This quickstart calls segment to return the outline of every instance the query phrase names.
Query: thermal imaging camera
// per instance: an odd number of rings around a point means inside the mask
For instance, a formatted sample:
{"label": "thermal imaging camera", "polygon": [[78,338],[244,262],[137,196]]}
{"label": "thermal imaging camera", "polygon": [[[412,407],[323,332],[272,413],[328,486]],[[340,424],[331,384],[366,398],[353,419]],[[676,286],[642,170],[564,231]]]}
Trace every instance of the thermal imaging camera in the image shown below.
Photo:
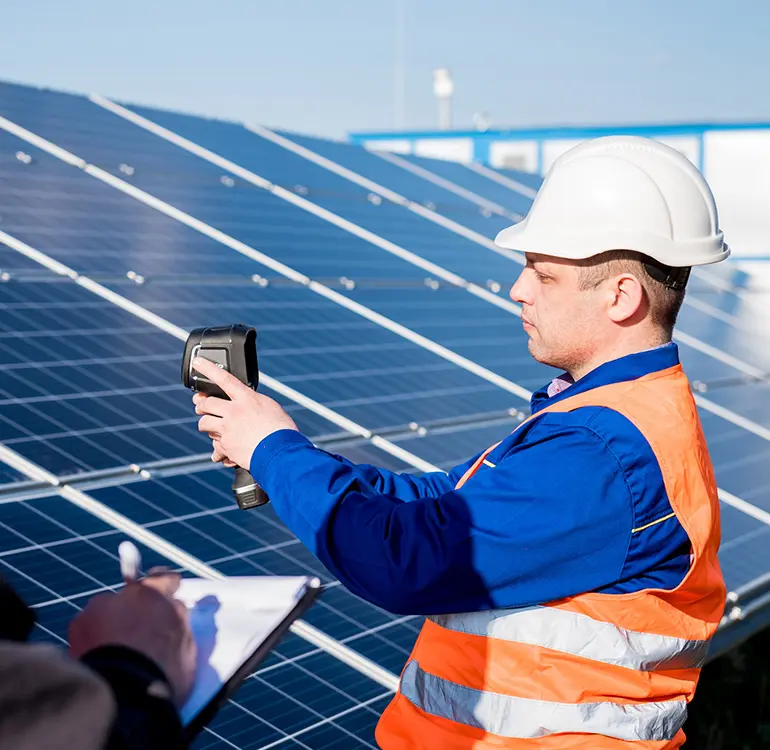
{"label": "thermal imaging camera", "polygon": [[[252,389],[257,390],[259,377],[256,341],[256,330],[252,327],[236,324],[230,326],[198,328],[191,331],[185,344],[181,374],[183,385],[192,390],[206,395],[230,400],[227,394],[218,386],[207,379],[192,367],[192,362],[195,357],[201,357],[213,362],[219,367],[229,372]],[[239,507],[244,510],[260,506],[269,502],[268,496],[246,469],[237,466],[232,487],[233,494]]]}

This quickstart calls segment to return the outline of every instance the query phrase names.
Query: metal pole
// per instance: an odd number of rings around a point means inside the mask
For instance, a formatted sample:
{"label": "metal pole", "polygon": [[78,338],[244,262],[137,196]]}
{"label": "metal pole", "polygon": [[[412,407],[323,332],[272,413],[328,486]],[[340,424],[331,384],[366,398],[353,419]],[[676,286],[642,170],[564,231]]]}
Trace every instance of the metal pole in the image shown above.
{"label": "metal pole", "polygon": [[439,130],[450,130],[452,127],[452,100],[451,96],[447,96],[438,98],[439,104]]}
{"label": "metal pole", "polygon": [[394,67],[394,126],[396,130],[403,130],[405,126],[405,100],[406,86],[405,63],[405,6],[406,0],[396,0],[396,25]]}

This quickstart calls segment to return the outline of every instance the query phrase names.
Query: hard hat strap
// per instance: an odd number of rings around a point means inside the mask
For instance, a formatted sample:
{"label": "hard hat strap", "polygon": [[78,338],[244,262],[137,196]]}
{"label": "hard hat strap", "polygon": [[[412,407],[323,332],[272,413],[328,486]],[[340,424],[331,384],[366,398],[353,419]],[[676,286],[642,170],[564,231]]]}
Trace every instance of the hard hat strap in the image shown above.
{"label": "hard hat strap", "polygon": [[652,258],[645,256],[643,262],[645,269],[650,276],[672,290],[679,291],[684,290],[690,275],[691,267],[671,267],[661,263]]}

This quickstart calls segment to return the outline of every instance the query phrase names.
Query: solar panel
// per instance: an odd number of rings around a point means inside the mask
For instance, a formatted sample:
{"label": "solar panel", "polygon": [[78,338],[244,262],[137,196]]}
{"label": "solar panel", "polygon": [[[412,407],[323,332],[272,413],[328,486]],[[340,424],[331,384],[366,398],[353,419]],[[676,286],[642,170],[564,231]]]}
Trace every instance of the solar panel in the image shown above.
{"label": "solar panel", "polygon": [[[0,286],[1,321],[0,356],[5,377],[0,392],[0,420],[3,443],[57,474],[103,469],[116,465],[157,461],[208,450],[209,441],[198,433],[189,395],[178,382],[181,343],[137,318],[69,282],[10,282]],[[249,322],[259,319],[262,367],[309,396],[318,398],[349,419],[363,418],[370,429],[394,427],[439,410],[436,401],[449,400],[444,413],[466,415],[479,407],[470,396],[488,393],[482,402],[503,410],[512,400],[502,392],[378,327],[354,318],[352,332],[345,324],[347,312],[329,303],[292,307],[292,291],[278,289],[282,305],[275,304],[276,296],[253,287],[241,298],[242,287],[222,288],[212,304],[206,304],[200,289],[194,306],[178,302],[179,315],[173,308],[174,295],[190,298],[188,287],[164,288],[158,310],[192,328],[213,314],[227,317],[229,311]],[[331,430],[304,415],[304,429],[316,436]],[[368,345],[358,352],[351,335],[367,338]],[[306,316],[290,324],[286,318],[293,308]],[[432,387],[425,389],[424,372],[430,372]],[[298,288],[300,302],[312,295]]]}
{"label": "solar panel", "polygon": [[[306,618],[308,625],[363,658],[363,673],[305,637],[291,634],[221,713],[197,747],[373,747],[373,727],[390,694],[376,674],[398,674],[419,630],[420,618],[394,616],[358,599],[337,584],[267,508],[244,515],[232,502],[229,471],[209,468],[209,442],[198,433],[189,395],[179,384],[180,337],[192,327],[240,320],[258,327],[263,390],[285,404],[302,431],[328,450],[397,471],[416,471],[431,465],[447,469],[503,437],[526,415],[525,395],[550,377],[531,357],[505,294],[520,265],[489,250],[488,239],[510,220],[482,209],[484,199],[518,211],[522,195],[478,170],[414,159],[410,163],[437,175],[437,181],[352,146],[290,135],[292,141],[334,161],[333,170],[240,126],[150,110],[141,112],[231,161],[207,161],[81,98],[0,83],[0,113],[122,179],[121,191],[0,128],[0,239],[0,334],[0,439],[8,465],[0,463],[0,568],[39,611],[37,638],[62,641],[68,620],[92,593],[118,584],[117,543],[127,533],[149,535],[143,549],[147,563],[191,561],[188,572],[222,575],[315,573],[328,587]],[[743,281],[727,270],[693,279],[693,303],[682,311],[682,359],[695,386],[723,500],[722,562],[729,587],[746,612],[759,605],[767,572],[770,525],[770,415],[766,408],[768,356],[750,328],[753,309]],[[63,480],[68,490],[56,491],[8,449]],[[429,211],[376,197],[394,191]],[[94,508],[121,514],[119,527],[107,524]],[[724,629],[727,643],[741,635],[739,617]],[[539,178],[499,173],[534,187]],[[186,217],[156,202],[156,197],[190,214]],[[77,282],[51,272],[86,274]],[[481,286],[470,291],[453,273]],[[338,171],[341,165],[358,175],[350,180]]]}
{"label": "solar panel", "polygon": [[120,464],[141,463],[206,450],[206,442],[197,432],[190,418],[188,397],[175,383],[178,367],[178,344],[167,335],[69,282],[50,281],[46,282],[10,282],[0,286],[0,358],[3,374],[0,390],[0,439],[8,446],[29,457],[56,474],[102,469]]}
{"label": "solar panel", "polygon": [[503,168],[495,168],[486,166],[484,171],[492,172],[503,178],[525,185],[533,189],[538,190],[542,181],[542,177],[536,174],[525,172],[519,170]]}
{"label": "solar panel", "polygon": [[[254,190],[241,179],[232,188],[222,183],[223,170],[213,166],[97,107],[84,99],[75,104],[68,101],[67,116],[56,122],[38,122],[27,108],[9,105],[9,118],[18,120],[19,125],[39,125],[40,134],[90,162],[116,173],[178,207],[287,263],[303,262],[302,271],[315,277],[322,275],[312,263],[322,262],[328,252],[346,265],[347,274],[354,277],[361,275],[360,269],[347,263],[346,252],[368,261],[372,254],[371,245],[345,231],[262,190]],[[372,231],[380,230],[393,242],[409,240],[411,249],[417,247],[426,259],[472,279],[477,276],[479,267],[473,258],[479,246],[451,231],[419,219],[407,210],[385,201],[377,205],[365,201],[344,201],[360,220],[362,210],[370,217]],[[484,283],[490,277],[506,284],[518,269],[503,257],[485,253],[485,276],[477,281]],[[229,148],[232,135],[226,124],[211,122],[210,127],[226,131],[217,133],[217,144]],[[379,275],[388,278],[404,265],[395,263]],[[311,173],[325,179],[328,172],[308,163]],[[279,148],[276,158],[294,160],[295,156]],[[123,162],[135,171],[130,176],[118,171]],[[243,131],[249,140],[260,146],[259,136]],[[375,260],[384,263],[385,253],[375,253]],[[262,139],[264,149],[277,148]],[[325,195],[307,197],[320,199],[322,208]],[[498,229],[509,222],[500,220]]]}
{"label": "solar panel", "polygon": [[[542,180],[536,176],[533,184],[520,180],[516,181],[512,180],[507,186],[490,178],[488,168],[477,164],[464,164],[452,161],[428,158],[409,154],[400,156],[403,160],[471,191],[478,196],[494,201],[508,208],[512,208],[511,199],[517,200],[516,209],[525,214],[529,209],[533,195],[541,185]],[[518,189],[512,188],[518,183]],[[526,199],[519,203],[520,198]]]}
{"label": "solar panel", "polygon": [[[431,226],[406,210],[390,203],[373,203],[369,198],[371,190],[351,184],[349,180],[337,176],[238,124],[192,117],[139,107],[131,107],[133,111],[260,174],[272,182],[291,188],[301,186],[309,192],[301,192],[330,210],[339,212],[379,233],[398,232],[402,238],[405,234],[413,241],[423,235],[445,236],[447,242],[454,241],[443,232],[431,232]],[[441,213],[485,234],[506,225],[506,221],[497,216],[485,216],[478,208],[444,188],[433,186],[418,178],[412,180],[407,173],[393,189],[408,199],[438,207]],[[322,140],[323,144],[336,145],[339,151],[348,150],[350,161],[340,163],[358,172],[370,158],[374,162],[380,159],[360,149]],[[378,176],[369,176],[377,182]]]}

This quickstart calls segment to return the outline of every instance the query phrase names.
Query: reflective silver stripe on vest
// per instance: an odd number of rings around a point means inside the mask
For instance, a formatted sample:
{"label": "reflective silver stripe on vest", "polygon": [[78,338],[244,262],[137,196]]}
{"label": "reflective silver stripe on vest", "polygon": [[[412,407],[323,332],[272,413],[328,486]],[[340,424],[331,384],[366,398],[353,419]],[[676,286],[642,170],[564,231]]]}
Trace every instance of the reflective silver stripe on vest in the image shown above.
{"label": "reflective silver stripe on vest", "polygon": [[629,741],[640,740],[657,741],[672,740],[687,718],[687,706],[684,699],[636,704],[618,704],[607,702],[569,704],[513,697],[464,687],[425,672],[413,659],[405,667],[401,680],[400,692],[413,704],[425,712],[445,719],[481,729],[492,734],[508,738],[531,739],[559,733],[591,733]]}
{"label": "reflective silver stripe on vest", "polygon": [[586,615],[543,606],[529,608],[492,610],[490,611],[433,616],[429,618],[438,625],[454,631],[548,648],[580,657],[642,671],[667,670],[701,667],[706,659],[708,641],[690,640],[623,629],[613,624],[596,620]]}

